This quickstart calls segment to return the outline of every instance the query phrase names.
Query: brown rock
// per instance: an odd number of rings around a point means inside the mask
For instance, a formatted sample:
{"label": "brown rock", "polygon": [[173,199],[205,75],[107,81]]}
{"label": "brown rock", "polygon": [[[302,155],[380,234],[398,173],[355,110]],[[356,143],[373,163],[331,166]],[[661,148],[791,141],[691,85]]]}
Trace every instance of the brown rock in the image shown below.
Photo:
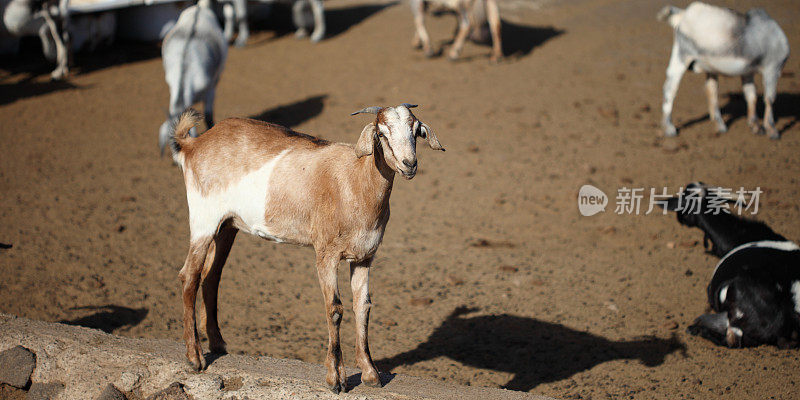
{"label": "brown rock", "polygon": [[55,382],[51,383],[33,383],[27,393],[26,400],[48,400],[55,399],[59,392],[63,390],[65,386],[59,382]]}
{"label": "brown rock", "polygon": [[96,398],[96,400],[126,400],[124,394],[112,384],[108,384],[102,392]]}
{"label": "brown rock", "polygon": [[36,358],[34,353],[27,349],[21,346],[16,346],[0,353],[0,382],[19,388],[26,388],[31,382],[30,378],[36,364]]}
{"label": "brown rock", "polygon": [[168,387],[154,394],[147,398],[147,400],[191,400],[185,392],[182,384],[178,382],[174,382]]}

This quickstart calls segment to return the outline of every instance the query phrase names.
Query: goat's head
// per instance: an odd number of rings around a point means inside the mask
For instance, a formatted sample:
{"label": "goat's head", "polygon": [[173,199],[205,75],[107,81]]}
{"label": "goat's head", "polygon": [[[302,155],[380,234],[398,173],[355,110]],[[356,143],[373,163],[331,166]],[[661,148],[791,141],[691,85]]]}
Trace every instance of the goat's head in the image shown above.
{"label": "goat's head", "polygon": [[694,182],[687,185],[680,195],[667,200],[666,204],[658,204],[669,211],[676,212],[679,223],[690,227],[698,226],[700,216],[709,211],[711,203],[722,204],[720,203],[732,202],[732,200],[720,196],[720,190],[716,187],[711,187],[701,182]]}
{"label": "goat's head", "polygon": [[393,170],[400,173],[407,179],[413,178],[417,172],[416,137],[425,138],[433,150],[445,150],[430,127],[416,118],[409,109],[417,106],[408,103],[404,103],[395,107],[368,107],[351,114],[352,115],[363,113],[376,114],[376,119],[364,128],[355,148],[356,156],[361,157],[374,153],[376,146],[380,146],[380,150],[387,165]]}
{"label": "goat's head", "polygon": [[753,279],[746,276],[738,276],[733,279],[724,283],[716,293],[711,293],[714,303],[713,308],[727,318],[723,342],[729,347],[743,347],[767,343],[776,344],[782,347],[796,347],[798,336],[796,322],[792,315],[794,308],[792,301],[790,288],[784,288],[774,282]]}

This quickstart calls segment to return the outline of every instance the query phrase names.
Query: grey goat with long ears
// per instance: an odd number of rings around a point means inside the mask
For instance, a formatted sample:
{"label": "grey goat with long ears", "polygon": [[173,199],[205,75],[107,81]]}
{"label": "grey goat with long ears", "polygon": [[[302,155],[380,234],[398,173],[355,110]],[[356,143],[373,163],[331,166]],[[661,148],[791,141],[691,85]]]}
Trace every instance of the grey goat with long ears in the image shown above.
{"label": "grey goat with long ears", "polygon": [[[669,6],[663,8],[658,14],[657,18],[670,24],[674,30],[674,41],[663,90],[663,127],[665,136],[675,136],[678,132],[671,119],[673,103],[681,79],[685,71],[690,69],[697,73],[706,73],[706,88],[710,118],[716,123],[718,133],[727,132],[727,127],[721,116],[718,103],[718,75],[740,76],[747,105],[747,122],[753,133],[758,134],[768,133],[770,138],[776,139],[780,137],[774,123],[773,111],[778,79],[789,54],[788,38],[778,25],[763,9],[755,8],[744,14],[725,8],[694,2],[685,9]],[[754,76],[759,71],[763,79],[765,108],[763,126],[759,126],[756,114],[756,101],[757,97]]]}

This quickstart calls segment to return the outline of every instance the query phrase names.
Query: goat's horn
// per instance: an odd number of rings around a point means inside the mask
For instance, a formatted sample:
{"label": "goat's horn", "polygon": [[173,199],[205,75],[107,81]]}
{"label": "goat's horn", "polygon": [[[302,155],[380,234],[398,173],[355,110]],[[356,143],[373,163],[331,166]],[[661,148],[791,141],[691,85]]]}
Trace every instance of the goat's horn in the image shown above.
{"label": "goat's horn", "polygon": [[416,104],[404,103],[400,104],[404,106],[407,108],[414,108],[419,106]]}
{"label": "goat's horn", "polygon": [[351,114],[351,116],[363,113],[377,114],[382,108],[382,107],[373,106],[371,107],[367,107]]}

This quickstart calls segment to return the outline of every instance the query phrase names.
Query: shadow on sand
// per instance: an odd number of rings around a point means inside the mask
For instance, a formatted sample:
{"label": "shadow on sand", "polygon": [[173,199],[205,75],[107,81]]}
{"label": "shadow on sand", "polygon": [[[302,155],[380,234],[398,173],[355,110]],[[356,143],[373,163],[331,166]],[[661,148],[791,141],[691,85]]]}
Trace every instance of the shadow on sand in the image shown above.
{"label": "shadow on sand", "polygon": [[629,341],[613,341],[584,332],[578,331],[556,324],[506,314],[470,317],[465,315],[477,310],[459,306],[454,310],[426,341],[415,349],[375,362],[379,369],[389,371],[401,365],[408,365],[442,356],[447,357],[464,364],[480,368],[513,373],[514,377],[503,386],[512,390],[528,391],[540,384],[562,380],[607,361],[626,359],[638,360],[646,366],[653,367],[663,363],[665,356],[676,351],[685,351],[685,347],[675,338],[665,339],[650,337]]}
{"label": "shadow on sand", "polygon": [[66,324],[81,326],[101,330],[107,333],[112,333],[119,328],[136,326],[148,315],[148,309],[144,308],[136,309],[121,306],[111,305],[104,306],[95,306],[75,307],[70,310],[84,310],[95,311],[92,314],[72,320],[63,320],[58,322]]}
{"label": "shadow on sand", "polygon": [[[800,94],[796,93],[779,93],[773,107],[776,127],[781,134],[797,124],[800,117]],[[746,101],[741,93],[727,93],[727,103],[719,109],[729,128],[732,123],[747,116],[747,112]],[[694,118],[684,123],[678,127],[679,130],[690,127],[701,122],[709,121],[708,113],[704,115]],[[764,111],[763,98],[759,96],[756,113],[759,119],[759,123],[763,123],[763,115]],[[708,129],[714,129],[710,125]]]}
{"label": "shadow on sand", "polygon": [[303,100],[268,109],[256,115],[250,116],[250,118],[280,125],[291,128],[320,114],[324,106],[324,101],[328,95],[317,95]]}

